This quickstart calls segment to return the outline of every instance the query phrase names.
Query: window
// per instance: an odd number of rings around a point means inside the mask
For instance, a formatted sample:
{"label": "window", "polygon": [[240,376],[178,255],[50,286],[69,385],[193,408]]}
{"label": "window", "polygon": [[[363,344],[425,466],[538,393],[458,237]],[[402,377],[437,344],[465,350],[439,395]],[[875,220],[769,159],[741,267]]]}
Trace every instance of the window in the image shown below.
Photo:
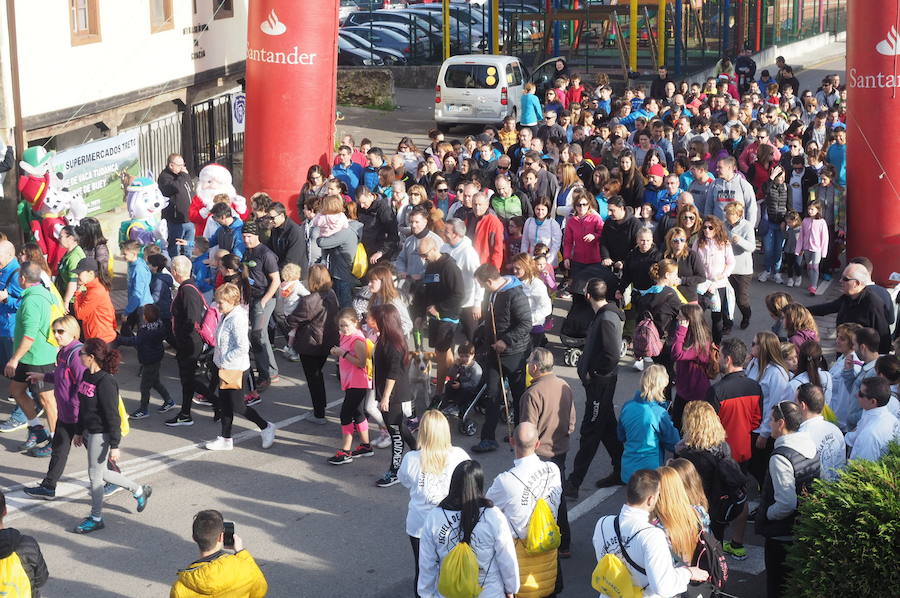
{"label": "window", "polygon": [[213,0],[214,19],[219,19],[230,18],[234,16],[234,0]]}
{"label": "window", "polygon": [[481,64],[458,64],[448,66],[444,76],[445,85],[447,88],[486,89],[492,89],[496,87],[497,83],[497,69],[493,66]]}
{"label": "window", "polygon": [[79,45],[97,42],[101,41],[100,30],[98,0],[70,0],[71,41],[72,45]]}
{"label": "window", "polygon": [[151,32],[153,33],[173,29],[174,25],[172,0],[150,0],[150,12]]}

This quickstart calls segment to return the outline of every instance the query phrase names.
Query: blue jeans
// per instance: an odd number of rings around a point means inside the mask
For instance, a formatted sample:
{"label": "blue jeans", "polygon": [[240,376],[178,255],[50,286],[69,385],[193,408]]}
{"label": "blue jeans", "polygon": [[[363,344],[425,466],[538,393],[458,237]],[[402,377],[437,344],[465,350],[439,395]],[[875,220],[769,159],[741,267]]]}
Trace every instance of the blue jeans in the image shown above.
{"label": "blue jeans", "polygon": [[333,290],[334,290],[339,302],[339,307],[342,309],[353,307],[353,303],[352,290],[354,285],[352,283],[336,278],[333,281]]}
{"label": "blue jeans", "polygon": [[763,243],[765,255],[765,269],[773,274],[778,273],[781,269],[784,244],[785,240],[783,231],[780,224],[769,224]]}
{"label": "blue jeans", "polygon": [[[180,255],[184,255],[191,258],[194,244],[195,234],[195,225],[191,222],[183,223],[168,223],[168,251],[170,258]],[[180,246],[176,245],[176,239],[182,239],[186,241],[188,245]]]}

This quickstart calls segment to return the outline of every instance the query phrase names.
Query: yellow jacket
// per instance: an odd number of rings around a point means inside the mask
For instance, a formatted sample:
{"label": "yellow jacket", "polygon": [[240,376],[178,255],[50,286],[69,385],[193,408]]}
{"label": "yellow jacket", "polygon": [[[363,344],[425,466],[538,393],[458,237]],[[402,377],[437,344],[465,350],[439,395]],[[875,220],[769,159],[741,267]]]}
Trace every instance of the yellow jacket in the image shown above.
{"label": "yellow jacket", "polygon": [[178,577],[170,590],[170,598],[199,598],[204,597],[227,598],[263,598],[267,594],[268,586],[263,574],[248,551],[243,550],[233,555],[226,554],[211,561],[196,561],[187,568],[178,572]]}

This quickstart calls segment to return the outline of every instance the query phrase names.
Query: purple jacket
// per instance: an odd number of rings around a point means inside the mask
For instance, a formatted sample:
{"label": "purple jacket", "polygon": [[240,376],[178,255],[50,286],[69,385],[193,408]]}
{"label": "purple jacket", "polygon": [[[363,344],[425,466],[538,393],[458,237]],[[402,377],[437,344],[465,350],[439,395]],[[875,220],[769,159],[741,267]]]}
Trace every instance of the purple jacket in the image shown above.
{"label": "purple jacket", "polygon": [[676,385],[676,393],[687,402],[695,400],[703,400],[710,386],[710,381],[704,368],[709,361],[709,354],[703,355],[695,347],[685,348],[684,345],[688,329],[682,326],[677,326],[670,353],[675,361]]}
{"label": "purple jacket", "polygon": [[809,329],[803,329],[795,332],[794,335],[790,336],[789,341],[793,343],[796,347],[798,352],[803,344],[808,341],[812,341],[819,342],[819,336],[817,332]]}
{"label": "purple jacket", "polygon": [[63,423],[74,424],[78,422],[79,404],[77,388],[81,381],[86,370],[78,355],[82,343],[76,340],[60,349],[57,356],[56,368],[52,374],[55,386],[54,390],[57,404],[58,417]]}

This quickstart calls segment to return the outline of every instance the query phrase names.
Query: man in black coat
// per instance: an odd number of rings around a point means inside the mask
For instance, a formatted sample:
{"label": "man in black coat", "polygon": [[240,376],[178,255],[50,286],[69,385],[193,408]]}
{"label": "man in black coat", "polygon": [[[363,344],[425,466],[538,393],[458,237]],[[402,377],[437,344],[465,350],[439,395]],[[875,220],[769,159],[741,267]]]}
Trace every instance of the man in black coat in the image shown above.
{"label": "man in black coat", "polygon": [[376,195],[363,185],[357,189],[357,196],[358,210],[357,219],[363,226],[362,230],[361,241],[372,264],[382,261],[390,262],[399,250],[400,244],[397,219],[394,215],[390,201],[386,198]]}
{"label": "man in black coat", "polygon": [[602,279],[593,279],[587,283],[585,293],[594,311],[594,317],[587,332],[583,354],[577,365],[578,374],[585,388],[586,406],[580,430],[580,442],[571,473],[564,489],[565,496],[577,499],[579,488],[602,441],[609,455],[613,469],[612,474],[596,482],[597,487],[608,487],[625,484],[621,479],[621,460],[624,449],[617,432],[617,423],[613,403],[617,380],[618,363],[621,356],[622,337],[625,315],[615,304],[607,302],[607,285]]}
{"label": "man in black coat", "polygon": [[[30,582],[30,592],[24,588],[18,587],[22,595],[28,595],[34,598],[40,598],[39,588],[45,584],[49,576],[48,568],[37,542],[33,537],[24,535],[16,529],[3,527],[3,519],[7,516],[6,497],[0,490],[0,562],[10,557],[15,553],[25,574]],[[15,579],[0,579],[0,589],[7,588],[6,583],[13,583]],[[13,568],[14,576],[17,570]],[[13,586],[14,593],[17,588]],[[5,591],[1,595],[6,596]]]}
{"label": "man in black coat", "polygon": [[649,97],[659,99],[665,98],[665,87],[667,83],[674,82],[668,74],[666,66],[660,66],[658,69],[658,76],[652,80],[651,84]]}
{"label": "man in black coat", "polygon": [[851,322],[876,330],[880,336],[879,353],[886,354],[891,351],[891,341],[889,323],[886,317],[886,311],[882,301],[871,287],[871,277],[863,264],[851,263],[844,269],[840,282],[843,294],[833,301],[816,305],[809,306],[809,311],[814,315],[818,316],[836,313],[836,325]]}
{"label": "man in black coat", "polygon": [[629,251],[635,247],[637,234],[643,225],[626,209],[623,197],[617,195],[608,200],[609,216],[604,225],[600,241],[601,256],[603,265],[620,270]]}
{"label": "man in black coat", "polygon": [[497,450],[498,444],[495,439],[495,431],[499,418],[500,402],[504,400],[501,373],[508,378],[512,397],[505,397],[508,408],[516,412],[519,400],[525,389],[525,369],[527,357],[531,349],[531,331],[532,325],[531,310],[521,282],[513,276],[502,276],[493,264],[488,263],[480,266],[475,272],[475,280],[486,290],[482,311],[484,315],[481,327],[482,350],[487,349],[486,361],[483,365],[488,399],[484,425],[481,434],[481,442],[472,448],[472,452],[481,453]]}
{"label": "man in black coat", "polygon": [[308,263],[307,250],[304,233],[300,226],[288,217],[285,206],[279,202],[275,202],[269,208],[268,215],[272,219],[273,227],[270,231],[270,236],[267,244],[277,256],[279,266],[283,267],[286,263],[292,263],[303,267]]}
{"label": "man in black coat", "polygon": [[199,390],[197,377],[198,363],[205,344],[198,333],[206,312],[206,305],[202,295],[191,275],[192,263],[186,256],[176,256],[171,262],[171,270],[174,280],[179,286],[172,303],[173,332],[179,376],[182,388],[182,402],[180,412],[164,423],[168,426],[192,426],[191,407],[195,391]]}
{"label": "man in black coat", "polygon": [[[168,233],[168,250],[170,257],[183,254],[190,257],[195,236],[194,224],[189,220],[189,209],[194,194],[191,177],[186,168],[183,156],[174,153],[168,156],[167,167],[159,174],[157,183],[161,193],[169,199],[169,205],[161,212],[167,223]],[[178,238],[188,241],[188,245],[180,246],[175,243]]]}

